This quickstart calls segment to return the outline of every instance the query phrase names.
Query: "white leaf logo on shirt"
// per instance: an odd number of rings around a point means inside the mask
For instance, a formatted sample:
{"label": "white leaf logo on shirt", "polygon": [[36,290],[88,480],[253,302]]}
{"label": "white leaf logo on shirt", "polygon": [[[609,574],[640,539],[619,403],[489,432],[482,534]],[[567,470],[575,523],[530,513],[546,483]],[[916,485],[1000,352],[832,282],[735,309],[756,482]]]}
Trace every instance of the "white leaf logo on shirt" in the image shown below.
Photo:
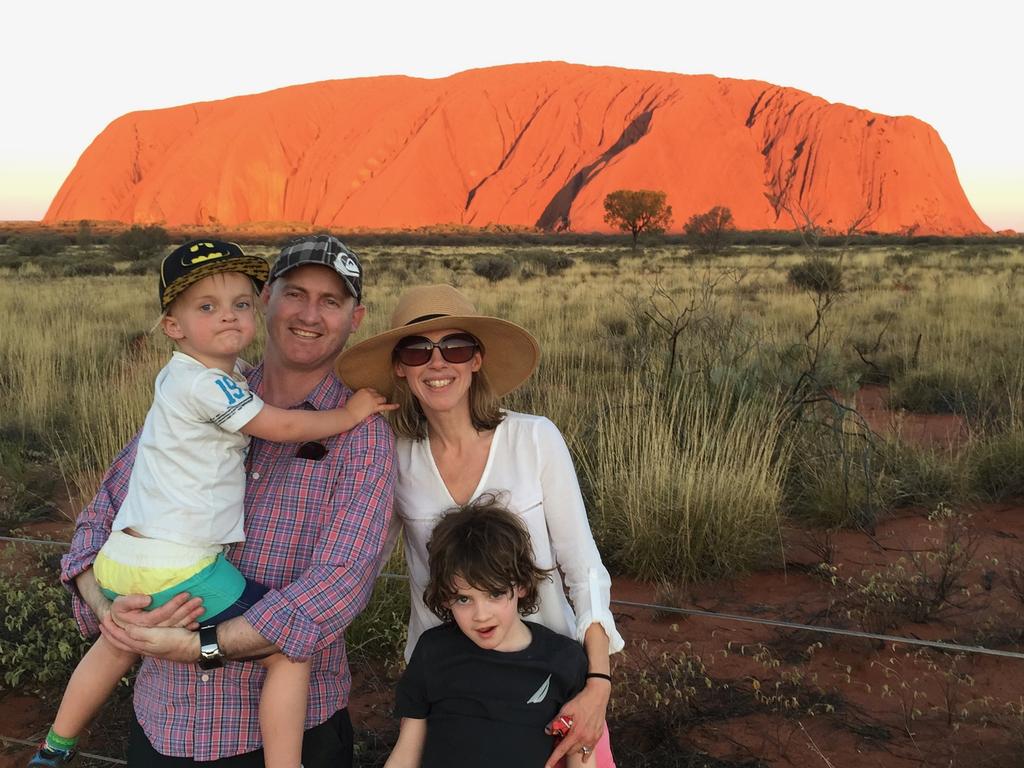
{"label": "white leaf logo on shirt", "polygon": [[550,673],[545,681],[535,693],[527,700],[526,704],[543,703],[547,695],[550,686],[551,676]]}

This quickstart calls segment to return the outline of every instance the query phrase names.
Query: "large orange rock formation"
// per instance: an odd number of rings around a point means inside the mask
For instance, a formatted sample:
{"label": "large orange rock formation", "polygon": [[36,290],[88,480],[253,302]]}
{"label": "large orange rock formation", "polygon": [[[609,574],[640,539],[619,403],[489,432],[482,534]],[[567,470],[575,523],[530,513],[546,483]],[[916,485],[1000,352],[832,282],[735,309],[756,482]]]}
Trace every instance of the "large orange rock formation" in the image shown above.
{"label": "large orange rock formation", "polygon": [[557,63],[537,63],[473,70],[434,80],[395,76],[321,82],[217,101],[128,114],[110,124],[86,150],[50,205],[44,221],[89,219],[174,225],[236,225],[254,222],[306,222],[315,227],[405,228],[447,224],[535,226],[553,230],[606,231],[602,202],[607,193],[621,188],[666,190],[677,230],[693,214],[721,204],[730,207],[739,229],[790,229],[807,215],[819,226],[842,231],[856,221],[872,231],[959,234],[991,231],[974,212],[959,183],[949,152],[933,128],[916,118],[884,116],[763,82]]}

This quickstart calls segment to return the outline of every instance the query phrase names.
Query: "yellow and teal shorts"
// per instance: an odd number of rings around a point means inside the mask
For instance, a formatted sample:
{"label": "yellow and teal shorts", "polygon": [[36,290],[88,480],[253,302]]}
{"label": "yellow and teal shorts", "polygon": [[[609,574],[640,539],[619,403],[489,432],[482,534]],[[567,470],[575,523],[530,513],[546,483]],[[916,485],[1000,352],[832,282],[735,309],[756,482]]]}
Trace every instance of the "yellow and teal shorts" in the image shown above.
{"label": "yellow and teal shorts", "polygon": [[217,623],[242,614],[266,593],[267,587],[247,579],[225,557],[221,546],[200,547],[155,539],[135,537],[115,530],[100,550],[93,565],[95,578],[104,595],[109,599],[128,594],[147,594],[153,598],[148,610],[160,607],[176,595],[184,592],[203,599],[204,614],[197,619],[201,623]]}

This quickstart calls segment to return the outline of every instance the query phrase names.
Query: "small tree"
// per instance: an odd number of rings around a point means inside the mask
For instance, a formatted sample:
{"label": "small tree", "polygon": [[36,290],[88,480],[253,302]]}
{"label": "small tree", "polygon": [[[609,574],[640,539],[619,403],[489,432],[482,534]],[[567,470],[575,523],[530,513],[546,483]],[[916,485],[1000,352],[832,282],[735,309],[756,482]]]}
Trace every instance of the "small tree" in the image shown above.
{"label": "small tree", "polygon": [[87,247],[92,245],[94,241],[92,228],[90,222],[87,220],[80,220],[75,240],[77,246],[83,247]]}
{"label": "small tree", "polygon": [[672,221],[672,207],[666,204],[666,192],[650,190],[616,190],[606,196],[603,203],[605,212],[604,221],[615,228],[632,233],[632,249],[637,250],[638,237],[642,233],[660,233],[665,231]]}
{"label": "small tree", "polygon": [[161,226],[151,225],[144,227],[135,225],[116,236],[111,242],[111,247],[115,255],[123,260],[136,261],[148,259],[154,256],[170,242],[167,233]]}
{"label": "small tree", "polygon": [[716,254],[724,250],[729,244],[729,232],[735,229],[732,213],[728,207],[720,206],[715,206],[705,213],[692,215],[683,228],[689,242],[698,252],[712,254]]}

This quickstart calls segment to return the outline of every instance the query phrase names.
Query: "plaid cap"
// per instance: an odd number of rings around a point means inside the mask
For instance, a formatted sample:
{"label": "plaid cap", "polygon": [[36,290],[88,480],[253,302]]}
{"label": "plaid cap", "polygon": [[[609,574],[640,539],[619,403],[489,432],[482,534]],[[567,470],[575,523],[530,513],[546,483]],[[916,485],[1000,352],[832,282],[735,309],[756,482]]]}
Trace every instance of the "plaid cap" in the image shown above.
{"label": "plaid cap", "polygon": [[186,243],[175,249],[162,260],[160,272],[159,295],[161,310],[165,310],[184,290],[205,277],[219,273],[236,272],[246,275],[254,282],[257,291],[261,290],[267,279],[269,267],[262,257],[246,255],[237,244],[218,240],[195,240]]}
{"label": "plaid cap", "polygon": [[320,264],[333,269],[341,278],[351,295],[360,303],[362,298],[362,269],[357,255],[337,238],[327,234],[318,234],[299,238],[288,243],[282,250],[270,269],[268,282],[272,282],[285,273],[295,267],[307,264]]}

